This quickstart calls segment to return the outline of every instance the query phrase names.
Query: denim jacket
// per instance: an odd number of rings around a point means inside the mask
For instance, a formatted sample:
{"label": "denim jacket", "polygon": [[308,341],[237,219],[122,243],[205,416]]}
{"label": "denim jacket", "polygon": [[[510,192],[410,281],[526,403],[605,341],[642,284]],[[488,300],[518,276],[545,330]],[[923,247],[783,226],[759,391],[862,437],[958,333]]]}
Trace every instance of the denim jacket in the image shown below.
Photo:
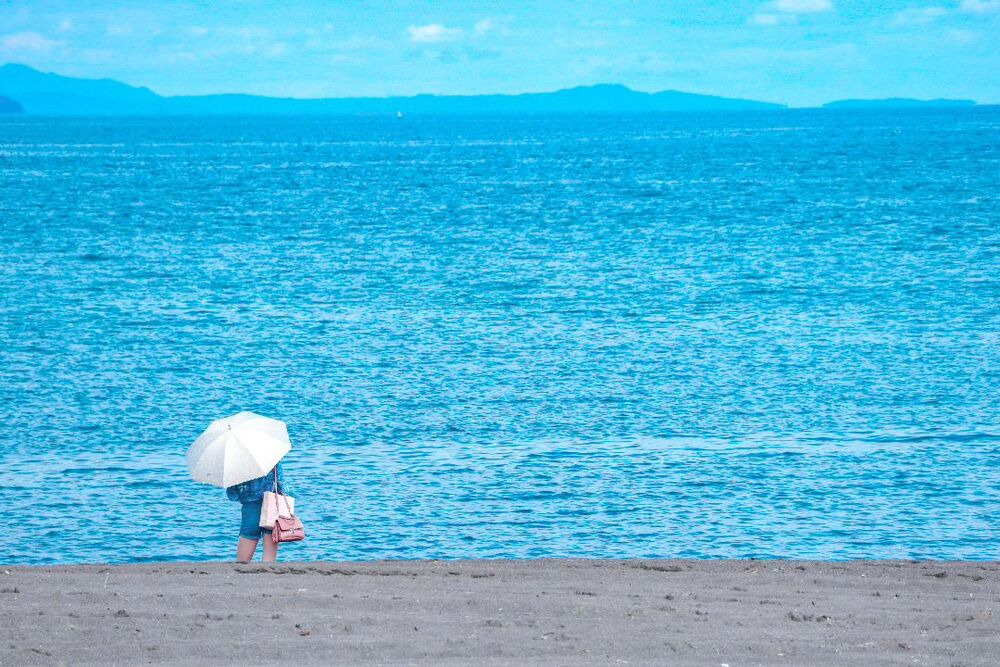
{"label": "denim jacket", "polygon": [[[265,476],[244,482],[227,488],[226,493],[230,500],[245,503],[261,501],[265,492],[273,490],[274,482],[274,471],[272,470]],[[276,465],[279,492],[291,495],[284,481],[281,464]]]}

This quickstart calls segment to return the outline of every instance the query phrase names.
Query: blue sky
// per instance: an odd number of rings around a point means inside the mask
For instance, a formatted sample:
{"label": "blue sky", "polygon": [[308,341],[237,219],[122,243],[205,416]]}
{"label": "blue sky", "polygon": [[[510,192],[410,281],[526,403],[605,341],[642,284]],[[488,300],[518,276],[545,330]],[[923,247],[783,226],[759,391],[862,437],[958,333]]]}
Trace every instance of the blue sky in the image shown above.
{"label": "blue sky", "polygon": [[959,97],[1000,104],[1000,0],[768,0],[608,2],[551,0],[522,2],[309,0],[173,1],[0,0],[0,62],[18,62],[72,76],[110,77],[167,94],[242,92],[299,97],[543,91],[584,84],[618,82],[646,91],[668,89],[751,98],[803,106],[846,97]]}

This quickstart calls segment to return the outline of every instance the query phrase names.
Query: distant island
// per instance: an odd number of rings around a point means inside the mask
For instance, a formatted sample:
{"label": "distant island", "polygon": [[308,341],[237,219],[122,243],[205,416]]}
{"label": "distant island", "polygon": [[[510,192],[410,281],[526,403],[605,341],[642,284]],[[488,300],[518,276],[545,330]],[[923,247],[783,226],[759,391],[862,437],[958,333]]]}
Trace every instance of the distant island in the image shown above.
{"label": "distant island", "polygon": [[23,113],[23,109],[19,102],[0,94],[0,113]]}
{"label": "distant island", "polygon": [[[668,90],[654,93],[636,91],[620,84],[601,84],[541,93],[466,95],[421,95],[379,98],[373,97],[309,99],[271,97],[245,94],[220,94],[193,96],[162,96],[145,87],[137,87],[110,79],[84,79],[43,72],[22,64],[0,65],[0,90],[5,97],[0,97],[0,111],[22,111],[30,113],[70,115],[147,114],[342,114],[347,115],[468,114],[627,113],[782,110],[789,107],[781,104]],[[903,98],[877,100],[841,100],[822,105],[822,109],[957,108],[977,105],[974,101],[941,99],[925,101]]]}
{"label": "distant island", "polygon": [[977,102],[970,100],[944,99],[923,100],[908,98],[887,98],[883,99],[850,99],[831,102],[823,105],[824,109],[879,109],[940,108],[960,108],[976,106]]}
{"label": "distant island", "polygon": [[82,79],[41,72],[25,65],[7,64],[0,67],[0,90],[17,97],[29,113],[55,114],[185,114],[242,113],[293,114],[425,114],[616,112],[729,111],[783,109],[785,105],[748,100],[670,91],[654,93],[639,92],[618,84],[584,86],[547,93],[529,93],[513,95],[420,95],[403,97],[300,99],[238,94],[225,94],[194,96],[162,96],[144,87],[135,87],[109,79]]}

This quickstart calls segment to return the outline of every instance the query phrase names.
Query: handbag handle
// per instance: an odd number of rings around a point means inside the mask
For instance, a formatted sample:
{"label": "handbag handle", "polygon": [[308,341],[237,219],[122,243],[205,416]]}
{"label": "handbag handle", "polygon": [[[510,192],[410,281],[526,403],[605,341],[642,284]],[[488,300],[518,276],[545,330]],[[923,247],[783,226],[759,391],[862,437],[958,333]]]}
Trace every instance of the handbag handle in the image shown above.
{"label": "handbag handle", "polygon": [[283,498],[285,502],[286,508],[290,517],[295,517],[294,513],[289,504],[287,498],[283,493],[279,493],[278,477],[276,464],[272,471],[274,478],[273,487],[276,498],[276,508],[280,517],[280,508],[278,504],[280,501],[277,500],[278,497]]}

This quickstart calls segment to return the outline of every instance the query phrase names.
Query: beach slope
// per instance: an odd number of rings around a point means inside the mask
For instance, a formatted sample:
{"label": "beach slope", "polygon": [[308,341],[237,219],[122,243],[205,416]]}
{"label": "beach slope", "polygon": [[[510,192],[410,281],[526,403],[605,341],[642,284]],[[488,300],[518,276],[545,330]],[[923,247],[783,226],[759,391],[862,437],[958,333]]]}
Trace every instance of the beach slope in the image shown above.
{"label": "beach slope", "polygon": [[0,665],[169,663],[202,664],[650,664],[735,665],[900,664],[973,665],[1000,664],[1000,563],[908,562],[498,560],[353,563],[281,563],[272,566],[211,563],[44,567],[0,567]]}

